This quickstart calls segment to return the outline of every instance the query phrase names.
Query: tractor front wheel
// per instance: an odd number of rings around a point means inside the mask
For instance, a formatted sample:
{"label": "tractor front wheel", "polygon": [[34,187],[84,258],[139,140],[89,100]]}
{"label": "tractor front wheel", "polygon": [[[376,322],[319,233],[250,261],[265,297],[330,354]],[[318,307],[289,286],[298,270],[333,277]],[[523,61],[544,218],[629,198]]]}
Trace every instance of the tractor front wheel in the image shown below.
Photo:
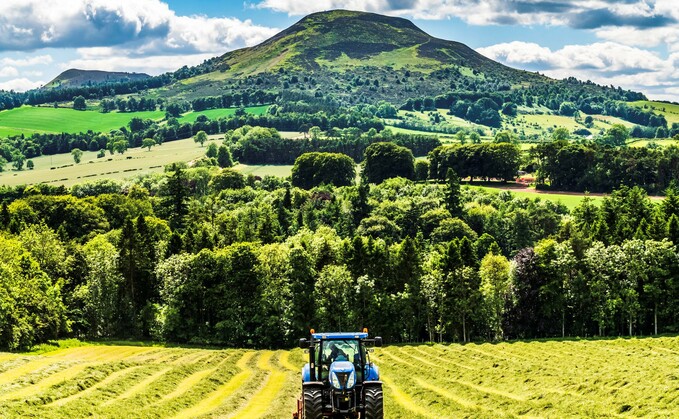
{"label": "tractor front wheel", "polygon": [[303,393],[304,397],[304,412],[303,419],[323,419],[323,408],[322,389],[318,388],[305,388]]}
{"label": "tractor front wheel", "polygon": [[365,419],[383,419],[383,392],[381,386],[373,386],[365,388],[365,397],[364,401],[365,407]]}

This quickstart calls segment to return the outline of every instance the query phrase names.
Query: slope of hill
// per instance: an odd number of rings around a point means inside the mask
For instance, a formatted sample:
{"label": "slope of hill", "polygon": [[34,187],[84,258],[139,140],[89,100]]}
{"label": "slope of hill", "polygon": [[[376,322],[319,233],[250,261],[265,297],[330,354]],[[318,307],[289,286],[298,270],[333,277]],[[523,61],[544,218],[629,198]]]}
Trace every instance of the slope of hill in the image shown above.
{"label": "slope of hill", "polygon": [[141,73],[112,72],[93,70],[88,70],[70,69],[63,72],[43,87],[43,89],[64,88],[68,88],[95,85],[105,83],[127,82],[130,81],[143,80],[152,77],[147,74]]}
{"label": "slope of hill", "polygon": [[[156,95],[168,98],[193,99],[206,96],[216,96],[244,90],[261,91],[311,93],[316,97],[330,97],[346,104],[373,103],[382,100],[401,105],[409,98],[443,95],[453,91],[494,94],[525,88],[542,89],[526,94],[532,96],[542,96],[547,93],[564,97],[601,96],[626,100],[627,92],[573,80],[557,81],[536,73],[511,68],[485,57],[462,43],[435,38],[420,29],[409,20],[370,13],[340,10],[312,14],[259,45],[230,52],[209,61],[209,69],[156,91]],[[636,101],[644,96],[639,94],[631,94]]]}
{"label": "slope of hill", "polygon": [[437,70],[444,66],[454,66],[467,67],[490,74],[499,74],[533,80],[538,76],[501,65],[483,56],[461,43],[434,38],[416,26],[409,20],[370,13],[337,10],[312,14],[304,18],[294,25],[255,47],[230,52],[221,57],[222,64],[232,75],[247,76],[266,71],[275,71],[281,68],[301,71],[316,70],[345,70],[348,64],[368,66],[386,66],[396,68],[406,68],[427,73]]}

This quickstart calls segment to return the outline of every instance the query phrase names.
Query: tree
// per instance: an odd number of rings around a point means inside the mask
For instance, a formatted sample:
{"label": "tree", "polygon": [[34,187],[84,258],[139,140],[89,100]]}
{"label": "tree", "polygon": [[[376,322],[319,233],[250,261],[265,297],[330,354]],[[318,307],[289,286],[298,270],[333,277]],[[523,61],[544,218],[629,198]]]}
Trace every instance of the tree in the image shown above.
{"label": "tree", "polygon": [[27,160],[26,165],[29,170],[33,170],[34,168],[34,164],[33,160]]}
{"label": "tree", "polygon": [[565,116],[573,116],[577,110],[577,108],[575,104],[571,102],[564,102],[560,105],[559,110],[559,114]]}
{"label": "tree", "polygon": [[368,183],[380,183],[389,178],[396,177],[403,177],[409,179],[414,179],[414,158],[412,153],[408,148],[402,147],[392,143],[380,142],[372,144],[365,149],[365,160],[363,164],[363,175]]}
{"label": "tree", "polygon": [[460,189],[460,179],[456,174],[453,169],[449,168],[446,175],[447,182],[446,185],[446,207],[450,213],[454,217],[458,217],[462,215],[462,209]]}
{"label": "tree", "polygon": [[82,111],[86,110],[86,102],[84,97],[82,96],[78,96],[73,98],[73,109]]}
{"label": "tree", "polygon": [[570,133],[567,128],[561,127],[557,127],[552,133],[552,140],[557,141],[565,141],[569,139],[570,135]]}
{"label": "tree", "polygon": [[201,148],[208,139],[207,133],[204,131],[199,131],[194,137],[194,142],[199,143],[201,146]]}
{"label": "tree", "polygon": [[218,149],[217,145],[213,142],[208,145],[206,152],[206,156],[209,158],[217,158],[218,156]]}
{"label": "tree", "polygon": [[226,146],[220,146],[218,150],[217,158],[218,164],[222,168],[229,168],[233,166],[233,163],[230,151]]}
{"label": "tree", "polygon": [[213,191],[218,192],[227,189],[241,189],[245,187],[245,180],[244,176],[240,173],[232,169],[226,169],[222,170],[218,173],[213,176],[209,183],[210,187]]}
{"label": "tree", "polygon": [[173,230],[183,228],[186,215],[188,214],[187,202],[189,195],[188,180],[185,171],[179,167],[175,167],[173,173],[167,178],[167,188],[165,202],[165,208],[169,213],[170,225]]}
{"label": "tree", "polygon": [[148,151],[150,151],[152,147],[156,145],[156,141],[154,139],[150,138],[146,138],[142,140],[142,148],[148,148]]}
{"label": "tree", "polygon": [[501,131],[497,132],[494,138],[494,142],[497,143],[513,143],[516,141],[515,138],[511,132],[504,130],[506,131]]}
{"label": "tree", "polygon": [[26,158],[22,153],[18,151],[14,151],[11,156],[12,160],[12,163],[15,169],[15,170],[20,171],[22,170],[26,160]]}
{"label": "tree", "polygon": [[306,189],[309,189],[322,184],[331,184],[337,186],[349,186],[354,183],[355,175],[355,163],[350,157],[339,153],[322,153],[314,152],[312,153],[306,153],[297,158],[292,169],[292,185]]}
{"label": "tree", "polygon": [[429,173],[429,168],[430,166],[428,161],[424,160],[417,160],[415,163],[415,180],[420,181],[426,181],[428,177]]}
{"label": "tree", "polygon": [[488,325],[494,339],[502,339],[503,335],[502,326],[502,319],[504,311],[506,295],[508,291],[510,267],[509,261],[501,255],[497,255],[489,252],[482,260],[480,266],[479,273],[481,280],[481,292],[483,299],[483,304]]}
{"label": "tree", "polygon": [[615,146],[617,147],[626,145],[626,142],[629,138],[630,134],[628,129],[624,125],[620,124],[615,124],[607,130],[605,135],[601,138],[601,142],[606,145]]}
{"label": "tree", "polygon": [[77,148],[71,151],[72,156],[75,163],[78,164],[81,162],[83,151]]}

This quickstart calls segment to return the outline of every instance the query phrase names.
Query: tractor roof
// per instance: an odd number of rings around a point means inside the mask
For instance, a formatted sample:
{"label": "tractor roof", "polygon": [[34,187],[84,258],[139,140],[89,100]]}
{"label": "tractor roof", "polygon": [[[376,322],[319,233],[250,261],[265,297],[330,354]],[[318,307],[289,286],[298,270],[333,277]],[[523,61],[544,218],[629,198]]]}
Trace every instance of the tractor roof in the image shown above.
{"label": "tractor roof", "polygon": [[336,340],[343,339],[365,339],[368,337],[368,333],[362,332],[331,332],[329,333],[316,333],[312,334],[313,338],[316,339]]}

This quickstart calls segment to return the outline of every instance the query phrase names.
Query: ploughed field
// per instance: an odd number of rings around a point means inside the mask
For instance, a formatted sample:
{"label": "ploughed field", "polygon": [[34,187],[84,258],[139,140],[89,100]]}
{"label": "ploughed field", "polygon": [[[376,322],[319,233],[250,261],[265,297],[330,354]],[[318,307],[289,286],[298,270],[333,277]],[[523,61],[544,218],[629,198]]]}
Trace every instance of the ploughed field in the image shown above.
{"label": "ploughed field", "polygon": [[[494,417],[515,416],[546,417],[618,416],[679,417],[679,337],[658,338],[581,341],[543,341],[494,344],[388,346],[375,349],[372,358],[380,367],[384,388],[386,418]],[[122,417],[129,418],[178,417],[290,418],[300,391],[301,369],[305,355],[301,350],[283,351],[229,349],[225,350],[170,348],[151,346],[87,345],[54,350],[38,355],[0,353],[0,417]]]}

